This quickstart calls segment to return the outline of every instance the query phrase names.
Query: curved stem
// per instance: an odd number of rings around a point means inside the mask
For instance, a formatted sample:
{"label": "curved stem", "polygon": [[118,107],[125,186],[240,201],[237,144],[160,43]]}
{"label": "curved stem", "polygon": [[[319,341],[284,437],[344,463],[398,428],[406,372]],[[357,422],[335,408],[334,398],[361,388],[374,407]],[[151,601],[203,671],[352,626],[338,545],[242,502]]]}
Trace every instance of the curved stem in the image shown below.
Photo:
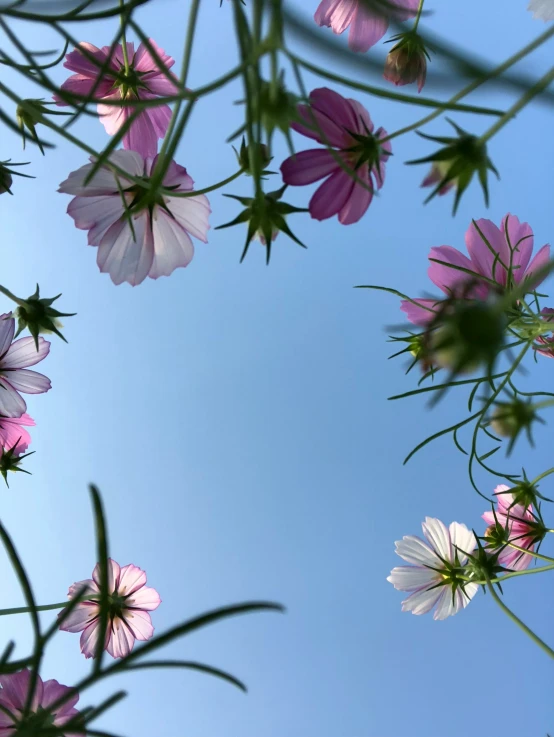
{"label": "curved stem", "polygon": [[547,556],[541,554],[519,546],[509,541],[508,546],[522,553],[527,554],[533,557],[544,561],[550,563],[554,563],[554,558]]}
{"label": "curved stem", "polygon": [[524,631],[548,656],[554,659],[554,650],[551,648],[520,619],[507,607],[495,591],[490,579],[487,577],[487,587],[492,597],[497,604],[512,621]]}
{"label": "curved stem", "polygon": [[163,190],[163,195],[170,197],[176,197],[185,198],[197,196],[202,194],[206,194],[227,185],[227,184],[236,179],[244,172],[243,167],[232,175],[221,181],[205,188],[198,190],[193,190],[186,192],[174,192],[170,190]]}

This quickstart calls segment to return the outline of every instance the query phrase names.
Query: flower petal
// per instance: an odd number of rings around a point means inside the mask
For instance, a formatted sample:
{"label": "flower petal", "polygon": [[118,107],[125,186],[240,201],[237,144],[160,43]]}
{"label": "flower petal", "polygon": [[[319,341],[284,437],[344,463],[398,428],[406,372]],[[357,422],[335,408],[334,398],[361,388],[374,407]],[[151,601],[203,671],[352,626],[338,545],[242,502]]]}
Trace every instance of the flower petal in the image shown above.
{"label": "flower petal", "polygon": [[418,566],[422,566],[432,568],[436,568],[440,567],[441,563],[432,549],[428,546],[426,542],[415,536],[404,536],[401,541],[396,541],[395,546],[395,552],[407,562]]}
{"label": "flower petal", "polygon": [[397,590],[408,591],[415,591],[433,586],[440,578],[440,574],[428,568],[417,566],[400,566],[394,568],[387,579]]}
{"label": "flower petal", "polygon": [[370,177],[368,164],[366,163],[359,168],[356,173],[359,179],[366,183],[367,188],[355,182],[348,200],[339,212],[338,217],[340,223],[346,225],[352,224],[358,222],[366,212],[373,198],[373,183]]}
{"label": "flower petal", "polygon": [[329,150],[325,149],[310,149],[295,154],[284,161],[281,166],[281,170],[284,182],[289,185],[296,186],[301,186],[313,183],[329,175],[339,168],[339,165]]}
{"label": "flower petal", "polygon": [[120,220],[113,224],[106,232],[99,243],[97,262],[101,272],[108,273],[115,284],[120,284],[125,281],[134,286],[140,284],[147,276],[152,266],[154,257],[154,243],[149,215],[145,210],[132,218],[134,233],[127,220]]}
{"label": "flower petal", "polygon": [[38,338],[38,351],[36,346],[34,337],[31,336],[19,339],[12,343],[6,354],[1,360],[0,365],[2,369],[8,368],[13,369],[26,368],[30,366],[35,365],[42,360],[49,354],[50,348],[50,342],[45,340],[41,337]]}
{"label": "flower petal", "polygon": [[25,413],[27,408],[25,400],[21,396],[10,384],[6,377],[0,375],[0,415],[10,418],[18,418]]}
{"label": "flower petal", "polygon": [[427,326],[436,316],[439,305],[440,307],[441,299],[414,299],[413,302],[406,300],[402,300],[400,306],[401,310],[405,313],[409,321],[420,326]]}
{"label": "flower petal", "polygon": [[130,654],[134,646],[135,640],[134,634],[124,621],[117,617],[112,623],[106,650],[113,658],[123,658]]}
{"label": "flower petal", "polygon": [[402,611],[406,612],[410,612],[415,615],[422,615],[428,613],[435,605],[442,593],[440,585],[431,589],[425,589],[414,592],[408,598],[402,602]]}
{"label": "flower petal", "polygon": [[[113,594],[117,589],[119,584],[121,568],[117,562],[110,558],[108,558],[108,593]],[[94,583],[100,588],[101,584],[100,577],[100,564],[97,564],[94,569],[92,575]]]}
{"label": "flower petal", "polygon": [[15,329],[15,320],[11,315],[11,313],[5,313],[0,316],[0,361],[8,351],[13,340]]}
{"label": "flower petal", "polygon": [[453,562],[453,552],[450,534],[448,529],[442,521],[436,518],[426,517],[422,527],[425,536],[429,542],[432,548],[443,561]]}
{"label": "flower petal", "polygon": [[153,588],[146,586],[144,586],[136,591],[126,600],[126,606],[130,607],[134,609],[139,609],[147,611],[153,611],[160,605],[161,599],[157,591]]}
{"label": "flower petal", "polygon": [[350,175],[341,168],[336,170],[317,190],[312,197],[309,204],[309,211],[312,218],[319,220],[323,220],[334,216],[343,208],[351,195],[354,187],[354,181]]}
{"label": "flower petal", "polygon": [[49,378],[38,372],[25,369],[10,369],[5,372],[4,376],[13,388],[19,392],[35,394],[45,393],[51,389],[51,382]]}
{"label": "flower petal", "polygon": [[154,630],[150,615],[146,612],[139,609],[135,610],[126,610],[124,614],[126,623],[135,638],[140,641],[145,641],[149,639],[153,636]]}

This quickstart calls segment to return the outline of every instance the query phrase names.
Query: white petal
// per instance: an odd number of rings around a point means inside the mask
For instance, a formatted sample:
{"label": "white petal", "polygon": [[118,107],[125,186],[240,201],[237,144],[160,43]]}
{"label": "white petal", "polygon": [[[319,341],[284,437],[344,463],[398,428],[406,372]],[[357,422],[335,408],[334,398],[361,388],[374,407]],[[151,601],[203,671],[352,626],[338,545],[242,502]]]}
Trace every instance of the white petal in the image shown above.
{"label": "white petal", "polygon": [[167,206],[180,225],[192,235],[202,241],[207,243],[207,233],[209,229],[209,217],[211,210],[208,199],[205,195],[199,195],[194,197],[180,198],[167,198]]}
{"label": "white petal", "polygon": [[152,233],[148,213],[144,211],[132,219],[134,231],[134,235],[127,220],[120,220],[110,227],[100,242],[97,257],[97,262],[101,272],[109,274],[115,284],[120,284],[125,281],[134,286],[140,284],[146,277],[152,265],[154,253]]}
{"label": "white petal", "polygon": [[444,586],[442,589],[441,595],[437,603],[437,606],[433,616],[434,620],[443,620],[450,616],[455,614],[458,610],[458,603],[456,594],[453,599],[452,587]]}
{"label": "white petal", "polygon": [[[92,163],[83,166],[71,173],[67,179],[61,183],[58,192],[89,197],[113,194],[119,191],[117,181],[123,189],[131,186],[132,181],[116,174],[104,166],[97,171],[91,181],[85,185],[85,180],[93,167]],[[136,151],[116,150],[110,156],[110,160],[120,168],[134,176],[142,176],[144,169],[144,160]]]}
{"label": "white petal", "polygon": [[441,578],[440,575],[430,569],[416,566],[400,566],[394,568],[387,579],[397,590],[408,591],[414,591],[432,586]]}
{"label": "white petal", "polygon": [[425,522],[421,524],[426,537],[432,547],[442,559],[452,562],[453,560],[452,548],[449,530],[442,521],[436,518],[426,517]]}
{"label": "white petal", "polygon": [[406,536],[400,541],[396,541],[396,553],[407,562],[420,566],[425,566],[435,568],[441,567],[441,562],[425,542],[416,536]]}
{"label": "white petal", "polygon": [[476,540],[473,532],[466,527],[466,525],[456,522],[451,522],[449,529],[455,555],[457,545],[458,551],[458,555],[461,565],[464,565],[467,560],[467,555],[463,555],[462,550],[466,553],[472,553],[476,546]]}
{"label": "white petal", "polygon": [[402,602],[402,611],[411,612],[415,615],[421,615],[429,612],[434,606],[442,592],[442,587],[439,586],[432,589],[426,589],[418,591],[410,595],[407,599]]}
{"label": "white petal", "polygon": [[154,214],[152,225],[154,245],[154,255],[151,267],[148,274],[151,278],[155,279],[161,276],[169,276],[177,267],[186,267],[192,259],[194,254],[194,247],[190,237],[184,229],[164,211],[158,209]]}
{"label": "white petal", "polygon": [[554,0],[530,0],[528,8],[533,14],[533,18],[547,21],[554,20]]}

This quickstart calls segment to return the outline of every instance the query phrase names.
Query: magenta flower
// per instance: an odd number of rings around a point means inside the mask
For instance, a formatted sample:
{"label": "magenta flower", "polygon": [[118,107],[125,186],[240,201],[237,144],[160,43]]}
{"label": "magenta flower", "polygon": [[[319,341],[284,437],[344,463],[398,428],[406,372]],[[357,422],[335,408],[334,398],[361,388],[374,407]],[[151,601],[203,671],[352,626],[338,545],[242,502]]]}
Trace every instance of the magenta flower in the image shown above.
{"label": "magenta flower", "polygon": [[[432,247],[428,257],[431,262],[428,272],[431,281],[449,297],[457,297],[484,300],[492,290],[508,290],[524,282],[528,291],[533,291],[547,276],[536,274],[550,262],[550,245],[544,245],[531,260],[533,245],[533,232],[528,224],[520,221],[516,216],[508,214],[503,219],[499,227],[486,218],[473,222],[464,235],[469,258],[451,246]],[[406,300],[402,301],[401,308],[411,322],[423,326],[427,325],[435,318],[441,299],[417,299],[415,304]]]}
{"label": "magenta flower", "polygon": [[[319,5],[314,16],[316,23],[320,26],[330,27],[334,33],[340,35],[349,27],[348,45],[353,51],[366,52],[382,38],[387,31],[390,19],[404,20],[415,16],[420,0],[383,0],[383,7],[372,9],[364,6],[362,0],[322,0]],[[379,1],[375,3],[376,7]]]}
{"label": "magenta flower", "polygon": [[[497,501],[497,507],[495,513],[491,510],[484,513],[482,517],[488,525],[499,525],[503,528],[507,527],[510,541],[520,547],[534,552],[537,534],[536,520],[531,506],[525,507],[521,504],[514,504],[514,496],[506,485],[498,485],[494,491]],[[507,546],[499,554],[499,564],[513,570],[525,570],[533,560],[533,556]]]}
{"label": "magenta flower", "polygon": [[15,320],[9,312],[0,316],[0,415],[6,418],[20,418],[26,411],[26,402],[19,392],[34,394],[43,393],[51,389],[51,382],[47,377],[37,372],[28,370],[27,367],[37,364],[48,355],[50,348],[50,343],[41,337],[38,338],[38,351],[33,337],[26,337],[13,341],[15,329]]}
{"label": "magenta flower", "polygon": [[[135,53],[133,43],[126,43],[130,69],[126,75],[125,71],[122,45],[117,46],[99,83],[97,81],[101,68],[110,59],[110,47],[106,46],[100,49],[89,43],[84,42],[67,56],[63,66],[75,73],[60,86],[63,91],[85,97],[90,95],[97,84],[93,99],[98,101],[139,100],[153,100],[159,97],[175,95],[179,89],[176,78],[173,82],[159,68],[149,50],[142,42]],[[165,103],[142,110],[123,138],[124,148],[135,150],[145,157],[157,155],[157,141],[165,136],[171,116],[170,108]],[[97,107],[99,116],[108,134],[115,135],[132,113],[134,107],[104,104],[100,102]],[[150,43],[166,69],[170,69],[175,61],[150,39]],[[68,104],[55,94],[54,98],[59,105]]]}
{"label": "magenta flower", "polygon": [[0,445],[5,451],[15,448],[14,453],[17,457],[26,451],[31,442],[31,437],[27,430],[22,426],[35,426],[35,422],[28,414],[24,414],[18,418],[0,417]]}
{"label": "magenta flower", "polygon": [[[110,607],[104,649],[114,658],[125,658],[133,649],[135,640],[146,641],[153,636],[154,629],[148,612],[156,609],[161,602],[159,594],[152,588],[146,586],[146,573],[139,568],[131,564],[121,567],[113,559],[108,559],[108,586]],[[100,568],[97,564],[90,579],[75,583],[69,589],[68,596],[70,600],[86,586],[85,597],[62,623],[59,629],[70,632],[82,632],[80,640],[81,652],[88,658],[95,656],[100,626],[100,607],[98,602],[100,594]]]}
{"label": "magenta flower", "polygon": [[[374,189],[382,187],[385,175],[385,162],[392,151],[389,141],[380,142],[388,133],[380,127],[374,135],[374,126],[366,109],[357,101],[344,98],[339,94],[327,88],[319,88],[310,93],[310,105],[298,105],[298,114],[306,123],[292,123],[291,127],[299,133],[335,149],[311,149],[295,154],[284,161],[280,168],[286,185],[301,186],[325,179],[310,200],[309,209],[312,219],[323,220],[337,215],[343,225],[358,222],[367,210],[373,198]],[[340,165],[337,159],[341,161],[348,171]],[[353,171],[360,183],[354,179]]]}
{"label": "magenta flower", "polygon": [[400,541],[396,541],[396,554],[412,565],[395,567],[387,579],[397,590],[410,592],[408,598],[402,602],[402,611],[409,611],[416,615],[428,613],[435,607],[434,620],[442,620],[465,608],[478,590],[478,585],[466,582],[460,575],[464,575],[464,567],[476,544],[475,535],[464,525],[453,521],[448,528],[440,519],[427,517],[422,526],[426,542],[415,536],[406,536]]}
{"label": "magenta flower", "polygon": [[[43,682],[38,674],[37,677],[30,712],[25,719],[23,715],[30,684],[31,672],[27,669],[14,673],[0,675],[0,737],[11,737],[17,735],[38,735],[43,733],[41,729],[48,730],[57,727],[62,727],[79,715],[79,711],[74,708],[79,699],[79,694],[69,687],[60,684],[54,679]],[[60,699],[67,697],[64,701],[52,711],[51,707]],[[71,732],[64,733],[68,736],[77,734],[73,727]],[[62,732],[55,732],[61,736]]]}
{"label": "magenta flower", "polygon": [[[211,211],[205,195],[178,197],[155,192],[111,171],[109,163],[101,167],[89,184],[83,184],[93,164],[88,164],[73,172],[59,187],[59,192],[76,195],[68,205],[68,214],[74,219],[76,227],[88,231],[88,245],[98,246],[97,263],[101,272],[108,273],[115,284],[127,282],[134,286],[140,284],[147,276],[153,279],[170,275],[177,267],[186,267],[193,258],[194,250],[191,235],[207,243],[208,218]],[[144,159],[138,152],[119,150],[111,154],[110,161],[133,176],[149,179],[158,157]],[[163,180],[163,188],[176,192],[193,192],[193,181],[184,168],[172,162]]]}

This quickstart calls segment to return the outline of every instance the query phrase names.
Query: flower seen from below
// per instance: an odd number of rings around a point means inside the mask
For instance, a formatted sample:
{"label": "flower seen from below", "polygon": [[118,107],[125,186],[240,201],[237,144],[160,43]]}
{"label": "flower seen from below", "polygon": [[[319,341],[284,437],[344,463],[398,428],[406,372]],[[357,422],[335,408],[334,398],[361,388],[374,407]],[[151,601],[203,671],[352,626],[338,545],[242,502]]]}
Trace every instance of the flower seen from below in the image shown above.
{"label": "flower seen from below", "polygon": [[10,313],[0,315],[0,416],[7,418],[20,418],[26,411],[26,403],[20,393],[37,394],[47,392],[51,387],[51,382],[47,377],[39,373],[28,369],[42,360],[48,355],[50,348],[50,343],[39,337],[37,346],[33,337],[21,338],[13,341],[15,330],[15,320]]}
{"label": "flower seen from below", "polygon": [[[541,540],[540,529],[531,505],[526,507],[518,503],[514,503],[514,495],[506,485],[498,485],[494,491],[497,502],[496,510],[485,512],[482,517],[488,525],[498,529],[504,541],[505,546],[499,554],[498,562],[507,568],[514,570],[525,570],[533,560],[533,556],[517,550],[506,544],[509,540],[519,547],[524,548],[532,552],[536,549],[536,542]],[[485,537],[492,537],[486,533]],[[490,542],[489,547],[494,547]]]}
{"label": "flower seen from below", "polygon": [[[106,46],[100,49],[89,43],[84,42],[66,56],[64,67],[74,72],[61,86],[62,91],[86,97],[94,93],[92,99],[98,102],[98,113],[107,133],[111,135],[116,134],[135,109],[130,105],[106,104],[132,100],[149,101],[157,98],[175,95],[179,89],[176,79],[172,73],[164,73],[146,46],[142,42],[135,53],[134,43],[127,43],[127,53],[130,69],[126,72],[122,45],[118,45],[110,56],[110,47]],[[166,103],[147,107],[139,114],[123,137],[124,148],[135,150],[145,157],[157,155],[157,140],[165,137],[172,112]],[[173,66],[174,60],[150,39],[150,43],[166,71]],[[54,97],[59,106],[68,104],[59,96]]]}
{"label": "flower seen from below", "polygon": [[418,615],[427,613],[434,609],[434,620],[442,620],[465,608],[478,590],[478,585],[465,581],[465,565],[476,544],[475,535],[464,525],[453,521],[448,527],[439,519],[427,517],[422,526],[425,540],[415,536],[406,536],[401,540],[396,542],[396,553],[411,565],[395,567],[387,579],[397,590],[409,592],[409,596],[402,603],[402,610]]}
{"label": "flower seen from below", "polygon": [[[25,669],[18,672],[0,675],[0,737],[16,737],[25,735],[38,737],[42,734],[51,734],[54,727],[60,728],[79,717],[79,711],[74,708],[79,699],[79,694],[69,687],[60,684],[55,679],[44,681],[37,675],[33,696],[29,713],[24,717],[24,712],[29,691],[31,678],[31,670]],[[84,733],[71,727],[69,732],[55,731],[55,735],[71,737]],[[53,706],[61,699],[65,699],[61,705]]]}
{"label": "flower seen from below", "polygon": [[[521,221],[515,216],[507,214],[498,227],[488,219],[473,221],[466,232],[465,241],[469,256],[450,246],[432,247],[428,257],[431,263],[427,272],[431,280],[448,297],[484,300],[494,291],[504,292],[525,282],[527,292],[535,290],[547,275],[539,273],[550,261],[550,245],[545,245],[532,257],[534,240],[531,228],[527,223]],[[405,300],[401,302],[401,308],[411,322],[418,325],[428,325],[436,316],[441,300],[435,299],[417,299],[412,302]]]}
{"label": "flower seen from below", "polygon": [[374,126],[366,109],[357,101],[345,98],[328,88],[320,88],[310,92],[310,105],[299,105],[298,110],[302,123],[292,122],[291,127],[300,134],[332,148],[319,148],[299,152],[285,160],[281,166],[283,180],[287,185],[302,186],[325,179],[310,200],[309,209],[312,219],[323,220],[338,215],[339,222],[346,225],[358,222],[370,206],[375,189],[383,186],[385,175],[385,163],[392,151],[389,141],[382,141],[388,134],[380,127],[374,134]]}
{"label": "flower seen from below", "polygon": [[423,89],[426,79],[428,53],[423,43],[417,34],[413,32],[409,32],[394,38],[399,41],[387,55],[383,77],[396,86],[401,86],[417,82],[418,92]]}
{"label": "flower seen from below", "polygon": [[[121,567],[113,559],[108,559],[108,576],[109,612],[104,649],[114,658],[125,658],[133,649],[135,640],[146,641],[152,637],[154,630],[149,612],[155,610],[161,602],[160,596],[153,588],[146,586],[146,573],[139,568],[131,564]],[[68,596],[70,600],[85,588],[84,598],[62,622],[60,626],[61,630],[74,633],[81,632],[80,644],[82,652],[87,659],[95,656],[100,631],[100,566],[97,564],[90,579],[75,583],[69,588]]]}
{"label": "flower seen from below", "polygon": [[[186,197],[171,196],[168,192],[193,192],[193,181],[184,168],[172,162],[167,171],[162,184],[166,192],[154,192],[146,186],[141,186],[111,170],[108,163],[100,168],[89,183],[84,184],[93,164],[87,164],[71,174],[60,186],[58,191],[74,195],[68,207],[68,213],[73,219],[77,228],[88,231],[88,244],[98,247],[97,262],[101,272],[108,273],[115,284],[126,282],[134,286],[140,284],[147,276],[153,279],[170,275],[177,267],[186,267],[193,258],[194,250],[191,235],[207,243],[208,219],[211,211],[205,194]],[[132,176],[141,178],[147,183],[156,164],[157,157],[144,159],[138,152],[119,150],[111,154],[109,161]]]}
{"label": "flower seen from below", "polygon": [[14,455],[20,455],[26,451],[31,442],[31,437],[28,431],[23,427],[28,426],[35,426],[35,422],[28,414],[24,414],[17,418],[0,417],[0,445],[4,451],[8,451],[13,448],[14,450]]}
{"label": "flower seen from below", "polygon": [[351,50],[358,52],[366,52],[384,36],[387,30],[391,19],[401,21],[415,16],[420,0],[322,0],[317,9],[314,16],[316,23],[320,26],[330,27],[334,33],[340,35],[349,28],[348,44]]}

